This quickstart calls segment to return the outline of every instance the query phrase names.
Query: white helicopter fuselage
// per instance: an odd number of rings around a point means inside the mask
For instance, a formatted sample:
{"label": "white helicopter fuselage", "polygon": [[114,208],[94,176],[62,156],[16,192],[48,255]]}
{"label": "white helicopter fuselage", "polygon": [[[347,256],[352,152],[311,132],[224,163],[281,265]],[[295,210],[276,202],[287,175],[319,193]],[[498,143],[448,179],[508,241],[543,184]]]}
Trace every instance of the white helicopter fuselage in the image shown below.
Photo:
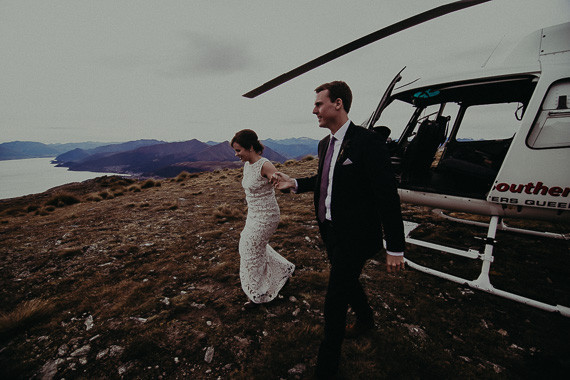
{"label": "white helicopter fuselage", "polygon": [[[402,181],[399,191],[402,201],[434,207],[484,215],[557,221],[570,221],[570,22],[537,31],[523,39],[507,60],[505,66],[498,70],[481,69],[481,71],[438,80],[425,81],[415,84],[413,89],[406,88],[392,94],[393,99],[410,99],[410,94],[429,94],[420,96],[426,98],[441,91],[428,105],[434,106],[438,97],[444,97],[438,116],[442,115],[446,103],[455,102],[461,109],[467,102],[478,106],[480,101],[472,96],[478,92],[484,97],[484,93],[494,92],[501,95],[491,94],[492,100],[481,100],[480,104],[521,102],[524,106],[524,113],[514,134],[508,141],[508,146],[501,158],[502,162],[491,175],[486,191],[481,191],[479,196],[470,196],[468,190],[452,192],[434,182],[428,185]],[[453,122],[446,142],[438,147],[444,157],[436,159],[431,165],[432,179],[436,173],[443,173],[444,161],[457,164],[458,160],[450,156],[448,149],[458,146],[477,143],[465,143],[455,138],[465,112],[460,110],[456,117],[448,116]],[[401,143],[405,139],[411,140],[418,132],[412,124],[419,125],[422,118],[415,117],[400,137],[400,150],[404,161],[406,152]],[[521,100],[509,93],[528,91],[528,97]],[[468,171],[476,166],[470,162],[465,164],[465,178],[469,178]],[[402,179],[407,174],[402,168]],[[453,95],[454,91],[462,95]]]}

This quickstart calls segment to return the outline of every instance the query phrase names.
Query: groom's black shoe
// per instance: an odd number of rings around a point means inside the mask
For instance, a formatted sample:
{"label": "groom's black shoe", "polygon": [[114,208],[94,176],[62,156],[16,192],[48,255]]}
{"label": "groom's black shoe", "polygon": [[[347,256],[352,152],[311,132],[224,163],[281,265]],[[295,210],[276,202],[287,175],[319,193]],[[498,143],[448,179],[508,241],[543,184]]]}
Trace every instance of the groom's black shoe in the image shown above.
{"label": "groom's black shoe", "polygon": [[243,307],[245,308],[243,309],[249,310],[257,308],[259,305],[259,304],[252,302],[254,301],[249,300],[248,301],[244,303]]}
{"label": "groom's black shoe", "polygon": [[352,339],[365,335],[369,332],[374,329],[374,322],[368,322],[366,323],[358,321],[355,323],[347,326],[345,332],[345,338]]}

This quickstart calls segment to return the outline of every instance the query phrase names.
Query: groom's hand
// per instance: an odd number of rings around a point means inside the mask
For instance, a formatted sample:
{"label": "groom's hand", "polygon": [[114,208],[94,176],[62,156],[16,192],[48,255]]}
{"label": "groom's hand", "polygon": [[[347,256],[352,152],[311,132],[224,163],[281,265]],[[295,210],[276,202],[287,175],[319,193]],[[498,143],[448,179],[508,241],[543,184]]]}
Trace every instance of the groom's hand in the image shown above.
{"label": "groom's hand", "polygon": [[387,272],[397,272],[404,269],[405,265],[403,256],[395,256],[388,254],[386,254],[386,262]]}
{"label": "groom's hand", "polygon": [[275,172],[272,176],[270,180],[276,189],[281,190],[289,190],[293,188],[295,188],[295,182],[292,178],[285,174],[280,172]]}

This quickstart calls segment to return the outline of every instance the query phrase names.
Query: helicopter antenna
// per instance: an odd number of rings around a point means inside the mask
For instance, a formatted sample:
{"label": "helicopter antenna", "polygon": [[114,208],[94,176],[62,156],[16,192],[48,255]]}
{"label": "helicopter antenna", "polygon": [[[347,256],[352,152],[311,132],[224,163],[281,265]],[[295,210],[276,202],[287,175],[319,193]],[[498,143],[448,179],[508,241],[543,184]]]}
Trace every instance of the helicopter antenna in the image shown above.
{"label": "helicopter antenna", "polygon": [[446,4],[421,13],[393,24],[353,41],[327,53],[300,66],[271,80],[256,88],[242,95],[248,98],[253,98],[313,69],[331,61],[357,49],[377,41],[388,36],[446,14],[486,2],[492,0],[460,0],[452,3]]}
{"label": "helicopter antenna", "polygon": [[505,37],[505,35],[504,34],[493,50],[490,54],[489,56],[481,66],[481,68],[484,68],[488,63],[491,58],[494,54],[497,49],[500,45]]}
{"label": "helicopter antenna", "polygon": [[414,79],[416,80],[411,81],[400,86],[394,88],[394,90],[398,90],[405,87],[410,85],[418,81],[419,80],[421,79],[419,78]]}

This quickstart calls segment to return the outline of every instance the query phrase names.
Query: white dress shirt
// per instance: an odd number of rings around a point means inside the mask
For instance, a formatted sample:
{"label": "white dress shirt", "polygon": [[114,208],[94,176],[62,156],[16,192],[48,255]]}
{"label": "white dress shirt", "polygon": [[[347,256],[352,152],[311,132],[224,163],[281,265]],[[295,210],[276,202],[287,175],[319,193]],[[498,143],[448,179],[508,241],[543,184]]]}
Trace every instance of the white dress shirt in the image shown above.
{"label": "white dress shirt", "polygon": [[333,182],[333,177],[336,161],[340,152],[341,146],[351,121],[349,120],[334,134],[329,135],[331,140],[333,137],[336,139],[334,147],[333,154],[331,160],[330,169],[328,175],[329,179],[328,182],[327,195],[325,199],[325,204],[326,210],[325,219],[332,221],[331,210],[331,198]]}

